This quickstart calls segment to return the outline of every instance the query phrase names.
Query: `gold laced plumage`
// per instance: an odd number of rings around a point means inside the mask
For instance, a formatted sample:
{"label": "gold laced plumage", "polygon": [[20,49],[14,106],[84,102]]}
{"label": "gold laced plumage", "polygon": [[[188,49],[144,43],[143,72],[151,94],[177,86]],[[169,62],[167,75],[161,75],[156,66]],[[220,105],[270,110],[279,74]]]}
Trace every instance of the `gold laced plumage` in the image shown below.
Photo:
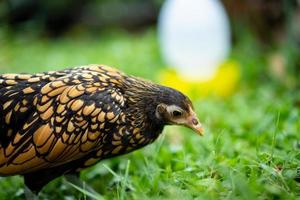
{"label": "gold laced plumage", "polygon": [[[122,86],[123,78],[120,72],[108,67],[92,65],[59,72],[49,72],[44,74],[28,75],[7,74],[0,76],[0,82],[2,86],[0,96],[1,106],[1,123],[7,133],[3,138],[5,142],[1,142],[0,151],[0,175],[24,174],[41,169],[53,167],[84,157],[96,149],[94,156],[87,159],[82,167],[91,165],[99,158],[103,155],[116,154],[122,151],[130,150],[131,146],[122,146],[122,137],[125,133],[125,114],[121,111],[124,104],[124,97],[118,90],[117,85]],[[103,144],[110,134],[112,138],[110,149],[102,149]],[[25,123],[16,125],[13,123],[18,123],[15,119],[21,118],[26,114],[26,119],[20,123]],[[143,141],[128,141],[133,144],[142,142]],[[132,131],[138,135],[138,128]],[[111,135],[111,129],[116,130]],[[110,124],[114,124],[114,127],[109,127]]]}
{"label": "gold laced plumage", "polygon": [[83,168],[93,165],[103,159],[126,153],[142,147],[154,141],[162,131],[164,123],[155,118],[155,110],[158,102],[176,101],[177,96],[185,102],[182,107],[188,109],[191,102],[182,94],[174,90],[143,80],[128,76],[117,70],[106,66],[98,65],[89,65],[70,69],[43,73],[34,75],[26,74],[6,74],[0,75],[0,176],[6,176],[19,174],[25,176],[25,183],[31,189],[38,192],[43,186],[53,179],[64,174],[79,172]]}

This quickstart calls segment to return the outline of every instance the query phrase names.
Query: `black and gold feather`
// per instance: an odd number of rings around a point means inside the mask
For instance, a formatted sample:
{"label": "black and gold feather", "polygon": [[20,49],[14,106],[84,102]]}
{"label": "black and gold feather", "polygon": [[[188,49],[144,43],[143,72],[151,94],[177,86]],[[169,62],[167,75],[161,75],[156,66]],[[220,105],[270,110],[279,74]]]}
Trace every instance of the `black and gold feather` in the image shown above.
{"label": "black and gold feather", "polygon": [[[94,164],[100,160],[130,152],[154,141],[161,132],[164,124],[155,119],[155,102],[160,98],[162,102],[167,94],[167,100],[172,101],[172,95],[182,95],[176,91],[143,80],[128,76],[110,67],[99,65],[89,65],[70,69],[43,73],[34,75],[26,74],[6,74],[0,75],[0,176],[6,176],[19,174],[25,176],[25,182],[34,190],[38,190],[45,184],[54,178],[67,173],[72,173]],[[37,176],[41,183],[37,183]]]}

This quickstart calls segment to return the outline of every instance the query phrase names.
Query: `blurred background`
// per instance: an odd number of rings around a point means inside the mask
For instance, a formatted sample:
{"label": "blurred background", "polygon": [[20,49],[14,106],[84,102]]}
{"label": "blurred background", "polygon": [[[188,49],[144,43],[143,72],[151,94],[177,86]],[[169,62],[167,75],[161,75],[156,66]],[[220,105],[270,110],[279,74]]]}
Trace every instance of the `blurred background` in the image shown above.
{"label": "blurred background", "polygon": [[[300,28],[299,22],[300,16],[299,1],[295,0],[283,1],[268,0],[242,1],[225,0],[218,2],[224,5],[226,13],[205,17],[210,11],[200,7],[208,3],[199,3],[199,17],[187,17],[186,21],[182,20],[177,23],[178,29],[168,26],[174,17],[179,19],[184,18],[175,12],[176,6],[161,0],[147,0],[143,1],[135,0],[122,1],[118,0],[104,0],[90,1],[84,0],[68,1],[8,0],[0,1],[0,35],[1,43],[0,68],[1,72],[15,71],[22,72],[34,72],[42,70],[58,69],[92,63],[103,63],[125,69],[131,73],[153,79],[160,77],[149,73],[153,68],[158,69],[169,67],[177,67],[173,63],[179,62],[182,68],[188,67],[191,63],[183,64],[176,60],[168,62],[173,55],[165,55],[166,43],[172,43],[171,39],[165,42],[166,38],[181,36],[169,32],[178,32],[183,29],[181,23],[191,22],[190,27],[186,32],[195,32],[195,36],[191,42],[203,47],[194,51],[196,55],[202,55],[198,60],[204,61],[208,57],[214,57],[214,55],[204,55],[205,51],[215,39],[210,39],[207,44],[200,45],[214,32],[220,32],[218,36],[224,44],[217,45],[219,40],[215,42],[215,46],[220,46],[224,55],[221,59],[216,55],[219,65],[229,60],[236,62],[242,72],[242,81],[274,80],[289,87],[295,87],[299,70],[299,56]],[[168,4],[161,15],[161,33],[157,34],[157,25],[161,8],[164,3]],[[181,60],[194,60],[183,55]],[[229,24],[223,19],[228,16],[230,20]],[[171,44],[170,48],[176,49],[176,45]],[[233,47],[231,48],[226,47],[226,43]],[[226,27],[219,30],[220,25]],[[217,47],[211,51],[219,51]],[[214,21],[210,18],[219,17]],[[197,67],[193,69],[188,71],[196,71]],[[237,85],[235,81],[230,86]],[[183,43],[190,42],[183,39]],[[142,66],[144,70],[137,70]],[[231,74],[240,72],[227,72]],[[203,69],[199,74],[204,74]],[[188,48],[194,48],[191,44]],[[162,79],[168,79],[167,75]],[[170,83],[170,79],[164,82]],[[210,69],[211,65],[205,68]],[[210,5],[215,10],[214,5]]]}
{"label": "blurred background", "polygon": [[[206,128],[208,134],[203,138],[199,138],[187,130],[176,127],[165,129],[166,134],[155,144],[133,154],[106,162],[84,172],[83,178],[95,188],[106,199],[179,199],[183,196],[187,199],[236,199],[297,199],[300,193],[299,186],[300,174],[296,171],[300,163],[299,108],[300,102],[300,0],[190,0],[182,4],[183,0],[97,0],[93,1],[83,0],[1,0],[0,5],[0,73],[33,73],[50,70],[55,70],[95,63],[113,66],[130,74],[148,79],[177,88],[192,97],[199,116]],[[49,199],[80,199],[84,194],[68,187],[58,179],[45,189],[42,198]],[[15,177],[7,179],[0,178],[1,198],[8,199],[23,199],[22,179]]]}

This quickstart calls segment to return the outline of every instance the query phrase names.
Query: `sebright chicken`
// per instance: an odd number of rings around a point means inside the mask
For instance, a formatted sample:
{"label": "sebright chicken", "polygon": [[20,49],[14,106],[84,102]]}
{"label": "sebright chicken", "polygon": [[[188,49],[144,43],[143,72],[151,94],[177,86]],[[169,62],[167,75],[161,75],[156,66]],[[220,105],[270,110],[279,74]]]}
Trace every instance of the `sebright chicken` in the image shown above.
{"label": "sebright chicken", "polygon": [[6,74],[0,75],[0,176],[23,175],[26,188],[26,197],[30,198],[38,193],[50,181],[60,176],[77,175],[83,169],[93,165],[102,160],[128,153],[143,147],[155,141],[162,131],[165,125],[182,125],[190,128],[202,135],[203,129],[193,109],[192,102],[184,95],[176,90],[134,77],[125,74],[113,68],[101,65],[88,65],[60,71],[53,71],[37,74]]}

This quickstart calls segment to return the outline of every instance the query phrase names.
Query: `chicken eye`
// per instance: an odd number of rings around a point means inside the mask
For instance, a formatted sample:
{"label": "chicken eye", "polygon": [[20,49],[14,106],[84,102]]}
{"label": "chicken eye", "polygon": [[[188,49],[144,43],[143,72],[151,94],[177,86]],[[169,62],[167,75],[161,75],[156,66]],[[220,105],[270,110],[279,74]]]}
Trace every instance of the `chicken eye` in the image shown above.
{"label": "chicken eye", "polygon": [[177,110],[176,110],[172,112],[173,117],[180,117],[182,114],[182,112]]}

